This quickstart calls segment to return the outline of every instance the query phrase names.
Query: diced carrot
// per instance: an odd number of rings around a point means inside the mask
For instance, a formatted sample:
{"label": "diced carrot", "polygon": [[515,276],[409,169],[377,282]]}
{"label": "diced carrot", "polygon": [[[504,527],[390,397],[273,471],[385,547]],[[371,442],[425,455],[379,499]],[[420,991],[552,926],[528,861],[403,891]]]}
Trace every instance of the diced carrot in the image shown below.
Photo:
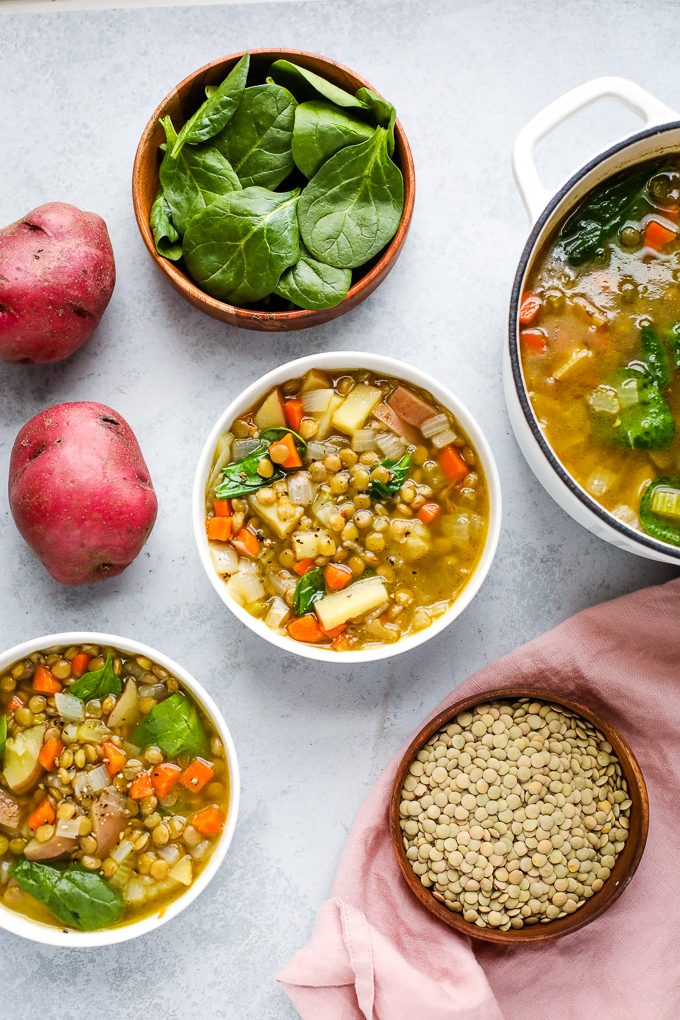
{"label": "diced carrot", "polygon": [[259,553],[259,540],[253,531],[248,528],[244,528],[236,536],[231,539],[231,544],[243,555],[253,558],[257,557]]}
{"label": "diced carrot", "polygon": [[48,771],[54,771],[56,768],[56,761],[60,758],[65,745],[60,739],[55,738],[45,742],[39,754],[39,763]]}
{"label": "diced carrot", "polygon": [[349,637],[346,633],[342,633],[333,640],[331,646],[332,650],[340,652],[349,650],[351,646],[351,641]]}
{"label": "diced carrot", "polygon": [[347,566],[343,564],[329,563],[324,572],[324,578],[329,588],[333,591],[341,590],[349,584],[353,576],[351,569]]}
{"label": "diced carrot", "polygon": [[297,432],[299,431],[299,427],[302,420],[303,411],[301,401],[296,399],[292,399],[285,402],[284,408],[286,419],[290,428]]}
{"label": "diced carrot", "polygon": [[56,815],[55,809],[47,796],[34,811],[30,816],[28,822],[29,828],[34,831],[44,824],[51,824],[55,821]]}
{"label": "diced carrot", "polygon": [[192,791],[199,792],[214,775],[214,768],[210,763],[200,758],[196,758],[184,771],[179,780],[183,786]]}
{"label": "diced carrot", "polygon": [[344,624],[340,624],[334,628],[327,630],[322,627],[321,628],[324,634],[327,638],[334,639],[341,635],[345,631],[346,627],[346,623],[342,623]]}
{"label": "diced carrot", "polygon": [[130,788],[129,795],[132,799],[139,800],[143,799],[154,794],[154,788],[151,781],[150,773],[146,771],[141,773],[134,779]]}
{"label": "diced carrot", "polygon": [[521,333],[521,342],[528,353],[535,354],[544,354],[547,348],[545,335],[537,330],[523,330]]}
{"label": "diced carrot", "polygon": [[280,461],[276,456],[272,458],[277,464],[285,469],[297,468],[302,466],[302,462],[295,443],[294,437],[288,432],[285,436],[270,445],[269,450],[270,454],[275,447],[285,447],[288,451],[288,458],[284,461]]}
{"label": "diced carrot", "polygon": [[203,835],[207,836],[214,835],[222,827],[223,823],[221,814],[218,808],[213,805],[202,810],[192,818],[191,823],[194,828]]}
{"label": "diced carrot", "polygon": [[178,765],[169,762],[156,765],[151,772],[151,781],[157,794],[161,799],[167,796],[177,780],[182,770]]}
{"label": "diced carrot", "polygon": [[73,676],[78,679],[82,677],[88,670],[90,660],[90,656],[83,652],[80,652],[75,655],[71,662],[71,671]]}
{"label": "diced carrot", "polygon": [[315,561],[309,557],[308,559],[304,559],[297,562],[293,565],[293,569],[299,576],[303,576],[315,567]]}
{"label": "diced carrot", "polygon": [[14,695],[11,700],[8,706],[8,710],[14,712],[21,708],[25,706],[25,701],[18,695]]}
{"label": "diced carrot", "polygon": [[440,466],[447,478],[451,481],[457,481],[463,478],[469,473],[469,468],[455,447],[450,445],[444,447],[439,451],[438,460]]}
{"label": "diced carrot", "polygon": [[288,635],[295,640],[310,643],[317,643],[326,639],[319,625],[316,615],[312,613],[301,617],[297,617],[290,621],[287,626]]}
{"label": "diced carrot", "polygon": [[216,516],[207,520],[207,531],[208,539],[212,541],[220,541],[225,542],[229,540],[231,536],[233,518],[229,516]]}
{"label": "diced carrot", "polygon": [[221,499],[216,497],[213,501],[213,508],[216,517],[231,517],[232,511],[230,499]]}
{"label": "diced carrot", "polygon": [[35,671],[33,679],[33,689],[41,693],[52,694],[62,691],[62,685],[50,672],[46,667],[38,666]]}
{"label": "diced carrot", "polygon": [[436,519],[440,512],[440,506],[434,502],[423,504],[417,514],[418,519],[425,524],[429,524]]}
{"label": "diced carrot", "polygon": [[123,768],[127,760],[126,754],[112,742],[104,742],[102,746],[105,752],[104,762],[109,773],[112,777],[118,774]]}
{"label": "diced carrot", "polygon": [[524,325],[531,323],[538,313],[541,307],[541,300],[530,292],[525,292],[522,297],[520,308],[519,319],[520,323]]}
{"label": "diced carrot", "polygon": [[644,242],[646,246],[658,251],[676,238],[677,233],[663,226],[656,221],[652,220],[646,226]]}

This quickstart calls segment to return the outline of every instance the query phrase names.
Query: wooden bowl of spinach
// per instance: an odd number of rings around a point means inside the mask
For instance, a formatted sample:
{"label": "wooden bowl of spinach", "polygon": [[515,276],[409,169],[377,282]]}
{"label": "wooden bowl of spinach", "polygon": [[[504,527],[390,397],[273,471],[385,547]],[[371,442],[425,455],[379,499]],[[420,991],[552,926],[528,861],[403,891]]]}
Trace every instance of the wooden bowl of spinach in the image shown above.
{"label": "wooden bowl of spinach", "polygon": [[402,249],[411,219],[415,195],[415,174],[409,145],[392,106],[353,71],[320,55],[294,50],[251,50],[212,62],[187,77],[162,102],[147,125],[138,147],[133,173],[133,203],[140,232],[155,263],[176,290],[194,307],[223,322],[255,330],[283,331],[307,328],[337,317],[363,301],[388,274]]}

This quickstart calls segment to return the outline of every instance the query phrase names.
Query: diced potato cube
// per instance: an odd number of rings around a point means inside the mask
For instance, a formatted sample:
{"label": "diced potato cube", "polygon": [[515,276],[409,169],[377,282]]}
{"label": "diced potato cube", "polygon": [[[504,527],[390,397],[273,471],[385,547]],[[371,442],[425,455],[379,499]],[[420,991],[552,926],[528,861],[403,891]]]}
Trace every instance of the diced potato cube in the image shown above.
{"label": "diced potato cube", "polygon": [[331,427],[332,419],[336,411],[344,404],[345,400],[341,395],[333,393],[328,406],[325,411],[316,413],[313,416],[319,425],[319,429],[315,437],[315,441],[322,441],[326,439],[331,432]]}
{"label": "diced potato cube", "polygon": [[591,351],[585,348],[576,348],[567,360],[554,370],[552,374],[554,378],[560,380],[568,376],[575,374],[576,370],[584,367],[587,361],[592,355]]}
{"label": "diced potato cube", "polygon": [[295,527],[300,517],[304,512],[303,507],[296,507],[296,514],[291,520],[281,520],[278,515],[277,510],[277,503],[269,505],[261,504],[257,499],[257,493],[248,497],[250,506],[255,513],[274,533],[280,539],[285,539]]}
{"label": "diced potato cube", "polygon": [[235,572],[239,569],[239,557],[237,552],[231,545],[224,543],[211,543],[209,547],[211,559],[214,567],[218,574],[231,574]]}
{"label": "diced potato cube", "polygon": [[254,424],[260,430],[287,426],[284,408],[284,401],[280,388],[276,387],[267,397],[254,416]]}
{"label": "diced potato cube", "polygon": [[367,613],[388,601],[388,593],[380,577],[376,577],[354,583],[342,590],[325,596],[314,604],[314,608],[321,624],[326,631],[331,630],[349,620]]}
{"label": "diced potato cube", "polygon": [[317,369],[311,369],[304,377],[302,384],[300,388],[300,393],[304,393],[316,389],[329,388],[331,384],[325,373]]}
{"label": "diced potato cube", "polygon": [[190,856],[186,854],[169,872],[169,877],[187,886],[191,885],[192,877],[192,860]]}
{"label": "diced potato cube", "polygon": [[319,539],[317,531],[302,531],[296,532],[292,535],[292,545],[295,555],[298,560],[313,559],[319,555],[318,551]]}
{"label": "diced potato cube", "polygon": [[362,383],[357,385],[350,393],[338,410],[332,415],[332,424],[346,433],[353,434],[355,430],[362,427],[368,417],[376,406],[382,399],[382,392],[379,388]]}
{"label": "diced potato cube", "polygon": [[437,413],[435,408],[428,404],[411,391],[400,385],[388,399],[388,406],[400,417],[408,423],[417,427],[421,426],[423,422]]}

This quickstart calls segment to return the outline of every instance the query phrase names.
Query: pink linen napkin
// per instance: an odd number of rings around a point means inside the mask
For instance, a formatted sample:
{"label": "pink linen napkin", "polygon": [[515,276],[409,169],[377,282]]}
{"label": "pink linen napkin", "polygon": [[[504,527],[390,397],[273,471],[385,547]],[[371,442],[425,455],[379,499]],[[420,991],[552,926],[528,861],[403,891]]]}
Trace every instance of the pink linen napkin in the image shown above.
{"label": "pink linen napkin", "polygon": [[584,702],[611,720],[629,742],[645,775],[650,801],[650,827],[645,853],[630,886],[605,914],[580,931],[548,944],[505,950],[458,934],[422,908],[402,878],[391,843],[387,814],[394,776],[411,737],[392,759],[361,808],[347,842],[330,899],[319,911],[311,940],[277,976],[304,1020],[678,1020],[680,1016],[680,882],[680,583],[680,579],[584,611],[548,633],[482,670],[451,693],[427,718],[467,695],[509,686],[543,687]]}

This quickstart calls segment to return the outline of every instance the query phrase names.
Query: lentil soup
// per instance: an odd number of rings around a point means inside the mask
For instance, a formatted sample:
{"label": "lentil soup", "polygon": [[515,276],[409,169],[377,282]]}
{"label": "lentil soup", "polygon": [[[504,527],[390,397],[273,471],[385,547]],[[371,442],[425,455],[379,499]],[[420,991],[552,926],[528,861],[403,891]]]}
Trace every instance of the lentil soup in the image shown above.
{"label": "lentil soup", "polygon": [[206,526],[212,566],[224,579],[228,595],[279,635],[339,652],[380,647],[424,629],[450,608],[473,574],[485,545],[489,514],[487,484],[475,450],[453,415],[428,392],[394,378],[359,369],[324,371],[313,369],[276,387],[247,412],[236,419],[217,443],[206,487]]}
{"label": "lentil soup", "polygon": [[191,693],[163,667],[149,659],[110,647],[82,645],[45,648],[9,666],[0,676],[0,897],[3,905],[37,922],[67,930],[93,931],[126,925],[164,910],[198,878],[219,842],[229,803],[229,776],[226,754],[215,726]]}
{"label": "lentil soup", "polygon": [[637,166],[593,189],[546,243],[532,265],[520,309],[520,348],[524,377],[531,405],[544,435],[564,467],[593,498],[622,522],[661,541],[680,546],[680,437],[674,425],[680,412],[680,235],[677,228],[680,203],[680,157],[667,157]]}

